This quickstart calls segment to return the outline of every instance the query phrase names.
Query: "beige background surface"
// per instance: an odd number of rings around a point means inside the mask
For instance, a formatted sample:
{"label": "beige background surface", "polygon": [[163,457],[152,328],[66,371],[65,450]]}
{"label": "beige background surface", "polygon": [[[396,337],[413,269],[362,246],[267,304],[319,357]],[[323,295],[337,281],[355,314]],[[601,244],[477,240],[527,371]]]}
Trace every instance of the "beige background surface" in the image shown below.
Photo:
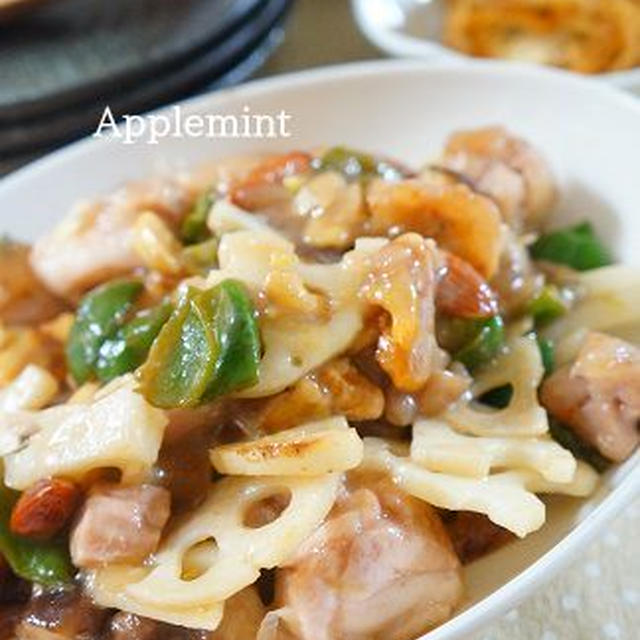
{"label": "beige background surface", "polygon": [[[467,640],[640,640],[640,497],[607,531],[597,542],[586,548],[579,562],[559,575],[546,587],[495,623],[473,635]],[[263,76],[320,65],[382,57],[359,33],[352,19],[347,0],[297,0],[284,43],[262,72]]]}

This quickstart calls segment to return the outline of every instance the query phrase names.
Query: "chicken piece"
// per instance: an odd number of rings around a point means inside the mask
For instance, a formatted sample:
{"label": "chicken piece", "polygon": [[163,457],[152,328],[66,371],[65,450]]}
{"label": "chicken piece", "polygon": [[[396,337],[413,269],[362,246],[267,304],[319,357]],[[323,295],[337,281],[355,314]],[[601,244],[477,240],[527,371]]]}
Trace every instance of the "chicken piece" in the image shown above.
{"label": "chicken piece", "polygon": [[515,534],[495,524],[486,516],[480,513],[464,511],[442,513],[442,521],[452,541],[455,551],[463,565],[467,564],[495,550],[516,539]]}
{"label": "chicken piece", "polygon": [[22,620],[15,630],[15,640],[78,640],[96,638],[108,613],[104,610],[94,607],[89,600],[81,596],[78,591],[59,590],[51,592],[44,592],[32,598],[23,616]]}
{"label": "chicken piece", "polygon": [[364,300],[385,310],[389,315],[384,317],[376,354],[377,361],[400,391],[413,392],[423,387],[433,372],[442,367],[444,357],[435,340],[435,304],[437,251],[431,241],[425,240],[415,233],[403,235],[385,246],[373,257],[370,271],[360,292]]}
{"label": "chicken piece", "polygon": [[382,235],[415,232],[434,239],[439,245],[467,261],[485,278],[490,278],[496,271],[502,244],[502,224],[500,212],[496,204],[488,197],[478,194],[462,183],[437,185],[426,181],[410,180],[393,183],[375,179],[367,189],[367,201],[371,215],[367,232]]}
{"label": "chicken piece", "polygon": [[325,365],[316,372],[315,378],[330,400],[331,413],[343,415],[349,420],[354,421],[373,420],[379,418],[382,414],[384,406],[383,392],[358,370],[348,358],[340,358]]}
{"label": "chicken piece", "polygon": [[165,489],[148,485],[129,487],[103,485],[97,488],[87,499],[80,516],[71,534],[70,545],[71,556],[75,566],[83,568],[92,568],[114,563],[139,563],[156,550],[164,526],[170,516],[170,493]]}
{"label": "chicken piece", "polygon": [[454,362],[451,368],[434,372],[422,389],[414,393],[406,393],[398,391],[393,385],[386,386],[385,395],[385,419],[392,425],[399,427],[407,427],[413,424],[418,416],[436,416],[442,413],[459,399],[471,386],[472,380],[462,364]]}
{"label": "chicken piece", "polygon": [[416,394],[416,399],[422,416],[437,416],[458,400],[471,386],[472,380],[465,368],[459,363],[454,362],[450,370],[445,370],[437,372],[431,377],[423,389]]}
{"label": "chicken piece", "polygon": [[313,375],[309,374],[299,380],[289,388],[261,402],[254,413],[250,411],[247,420],[256,432],[275,433],[300,425],[303,421],[321,419],[330,415],[330,401]]}
{"label": "chicken piece", "polygon": [[256,214],[256,224],[265,224],[295,244],[299,255],[305,246],[302,240],[306,218],[297,213],[294,204],[294,197],[292,191],[280,183],[258,182],[242,188],[241,209]]}
{"label": "chicken piece", "polygon": [[639,426],[640,416],[640,349],[619,339],[591,331],[573,364],[566,365],[547,378],[541,389],[541,402],[552,415],[573,429],[578,436],[594,447],[605,457],[616,462],[623,461],[631,455],[640,442]]}
{"label": "chicken piece", "polygon": [[249,586],[230,598],[225,604],[223,619],[219,627],[210,636],[209,640],[254,640],[266,611],[254,586]]}
{"label": "chicken piece", "polygon": [[50,290],[61,296],[73,298],[83,291],[103,281],[129,272],[136,267],[143,266],[143,261],[134,248],[134,231],[137,220],[145,212],[151,212],[175,226],[189,208],[194,195],[188,187],[179,181],[164,178],[132,184],[102,199],[78,205],[51,233],[40,238],[33,247],[31,263],[35,272]]}
{"label": "chicken piece", "polygon": [[506,222],[516,230],[526,227],[537,228],[550,211],[556,195],[556,188],[549,166],[543,157],[525,141],[511,134],[502,127],[490,127],[458,132],[449,138],[445,151],[444,166],[461,174],[472,181],[478,191],[487,194],[497,202]]}
{"label": "chicken piece", "polygon": [[292,176],[308,172],[311,168],[311,155],[297,150],[286,154],[267,156],[242,179],[231,185],[229,193],[231,201],[239,207],[253,211],[258,209],[255,199],[256,191],[260,191],[265,186],[282,184],[283,180]]}
{"label": "chicken piece", "polygon": [[271,227],[295,244],[299,251],[306,249],[303,241],[304,229],[307,219],[297,211],[294,202],[293,190],[285,186],[289,180],[300,183],[310,170],[312,157],[303,152],[294,151],[286,154],[258,158],[251,170],[247,172],[229,185],[228,195],[231,202],[245,210],[258,214]]}
{"label": "chicken piece", "polygon": [[416,394],[403,392],[396,389],[393,385],[389,385],[385,390],[385,408],[384,417],[387,422],[395,427],[410,427],[418,416],[419,409]]}
{"label": "chicken piece", "polygon": [[295,637],[301,640],[403,640],[414,637],[447,619],[460,601],[463,589],[459,562],[438,516],[430,506],[401,492],[389,480],[367,477],[356,480],[334,508],[328,519],[299,549],[296,554],[276,575],[276,600],[283,618]]}
{"label": "chicken piece", "polygon": [[25,245],[0,238],[0,319],[4,324],[15,325],[35,324],[49,320],[65,310],[66,304],[47,289],[37,277],[29,262],[30,248]]}
{"label": "chicken piece", "polygon": [[341,358],[330,362],[300,380],[290,388],[268,399],[260,409],[255,423],[259,430],[269,433],[273,433],[294,427],[304,422],[320,419],[332,415],[343,415],[349,420],[355,421],[374,420],[382,415],[384,408],[384,393],[353,365],[348,358]]}
{"label": "chicken piece", "polygon": [[215,190],[222,195],[228,194],[234,186],[247,180],[264,161],[265,157],[254,153],[226,157],[222,160],[217,160],[206,162],[194,169],[190,168],[188,174],[179,176],[181,183],[186,185],[193,193],[201,194],[209,190],[214,186]]}

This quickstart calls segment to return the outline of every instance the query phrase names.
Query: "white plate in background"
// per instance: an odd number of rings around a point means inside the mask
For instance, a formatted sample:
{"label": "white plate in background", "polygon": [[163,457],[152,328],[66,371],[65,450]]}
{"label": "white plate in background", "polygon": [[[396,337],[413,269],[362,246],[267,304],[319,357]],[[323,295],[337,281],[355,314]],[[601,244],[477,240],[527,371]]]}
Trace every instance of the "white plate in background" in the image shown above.
{"label": "white plate in background", "polygon": [[[367,39],[378,48],[388,54],[399,57],[420,58],[436,61],[458,63],[476,59],[465,54],[448,47],[441,42],[443,19],[443,0],[352,0],[353,13],[360,29]],[[640,95],[640,68],[596,74],[593,77]]]}
{"label": "white plate in background", "polygon": [[[163,139],[158,145],[125,145],[117,140],[87,140],[75,144],[29,166],[0,181],[0,230],[31,240],[59,220],[74,201],[103,193],[126,181],[228,155],[254,151],[301,148],[340,143],[383,153],[417,165],[437,153],[447,135],[458,128],[500,123],[535,143],[548,157],[559,180],[563,197],[557,208],[562,220],[590,218],[622,261],[640,266],[640,191],[636,177],[640,150],[640,102],[603,84],[558,71],[499,62],[474,63],[460,67],[395,60],[332,67],[273,78],[202,96],[183,103],[184,115],[208,113],[239,114],[247,104],[253,113],[273,113],[283,109],[292,115],[292,138],[284,140],[209,140],[186,138]],[[515,606],[570,561],[640,492],[640,453],[604,477],[599,491],[589,500],[557,498],[548,501],[548,522],[541,530],[467,567],[468,599],[463,609],[451,620],[423,637],[429,640],[461,640]]]}

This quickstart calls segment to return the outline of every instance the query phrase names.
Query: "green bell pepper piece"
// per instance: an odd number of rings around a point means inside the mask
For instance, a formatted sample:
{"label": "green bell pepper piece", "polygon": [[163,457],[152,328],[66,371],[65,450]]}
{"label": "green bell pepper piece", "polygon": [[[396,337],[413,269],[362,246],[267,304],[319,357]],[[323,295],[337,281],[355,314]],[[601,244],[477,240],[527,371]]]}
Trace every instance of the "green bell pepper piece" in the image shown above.
{"label": "green bell pepper piece", "polygon": [[612,263],[612,258],[609,252],[597,237],[591,224],[585,222],[574,226],[563,229],[541,236],[530,248],[531,255],[535,259],[566,265],[576,270],[581,271],[602,267]]}
{"label": "green bell pepper piece", "polygon": [[154,340],[171,314],[173,307],[168,301],[155,307],[137,312],[132,319],[116,331],[115,335],[105,340],[101,345],[98,358],[95,367],[95,373],[101,381],[106,382],[135,369],[142,364],[145,360]]}
{"label": "green bell pepper piece", "polygon": [[505,338],[504,324],[503,319],[499,316],[495,316],[486,320],[478,321],[473,321],[475,324],[475,336],[453,355],[454,360],[460,361],[471,371],[488,362],[496,356],[504,344]]}
{"label": "green bell pepper piece", "polygon": [[164,326],[153,345],[146,361],[140,370],[140,380],[142,392],[151,403],[162,408],[196,406],[205,390],[208,380],[213,373],[217,349],[213,334],[194,299],[195,295],[190,291]]}
{"label": "green bell pepper piece", "polygon": [[201,242],[184,248],[182,252],[182,261],[191,274],[197,275],[205,273],[215,267],[217,263],[217,258],[218,242],[217,238],[213,237]]}
{"label": "green bell pepper piece", "polygon": [[102,343],[118,329],[143,287],[143,283],[136,279],[124,279],[110,282],[93,289],[81,300],[66,346],[66,357],[69,370],[78,384],[84,383],[92,377]]}
{"label": "green bell pepper piece", "polygon": [[140,370],[140,387],[144,395],[153,405],[164,408],[195,406],[219,396],[257,383],[260,354],[260,340],[254,307],[244,285],[232,280],[227,280],[206,291],[190,290],[159,334],[152,347],[147,360]]}
{"label": "green bell pepper piece", "polygon": [[143,395],[155,406],[166,408],[196,406],[205,390],[208,380],[213,373],[217,349],[213,334],[207,326],[207,322],[194,300],[187,296],[164,326],[153,345],[146,361],[140,370],[140,384]]}
{"label": "green bell pepper piece", "polygon": [[212,297],[204,297],[204,302],[210,309],[211,317],[215,316],[216,339],[219,346],[219,352],[215,372],[208,385],[204,395],[205,401],[239,389],[252,386],[258,382],[258,370],[261,354],[261,346],[255,308],[244,286],[239,281],[227,280],[221,284],[218,293]]}
{"label": "green bell pepper piece", "polygon": [[537,342],[546,375],[550,375],[555,369],[555,347],[553,341],[549,339],[537,336]]}
{"label": "green bell pepper piece", "polygon": [[323,171],[331,170],[341,173],[348,179],[354,179],[369,178],[378,176],[388,180],[399,180],[406,177],[401,168],[368,154],[342,146],[338,146],[329,149],[318,161],[314,163],[314,168]]}
{"label": "green bell pepper piece", "polygon": [[48,586],[58,586],[72,582],[74,572],[66,544],[58,541],[42,542],[37,542],[17,536],[11,532],[9,524],[12,510],[19,497],[19,493],[0,485],[0,552],[16,575],[24,579]]}
{"label": "green bell pepper piece", "polygon": [[185,244],[195,244],[206,240],[211,234],[207,226],[207,220],[209,212],[214,201],[214,196],[212,191],[208,190],[198,197],[191,210],[184,219],[181,226],[180,233],[182,239]]}
{"label": "green bell pepper piece", "polygon": [[537,325],[545,325],[567,313],[568,308],[561,296],[558,288],[554,285],[546,285],[534,299],[529,303],[528,312],[534,319]]}

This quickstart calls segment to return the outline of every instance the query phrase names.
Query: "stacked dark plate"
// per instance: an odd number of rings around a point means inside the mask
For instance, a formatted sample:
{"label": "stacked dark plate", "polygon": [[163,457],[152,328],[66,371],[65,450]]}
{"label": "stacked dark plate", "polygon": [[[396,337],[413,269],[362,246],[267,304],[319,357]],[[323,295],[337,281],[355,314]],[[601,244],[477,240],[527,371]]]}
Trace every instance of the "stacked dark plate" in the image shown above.
{"label": "stacked dark plate", "polygon": [[5,168],[46,149],[95,130],[105,106],[109,105],[115,115],[143,112],[205,88],[225,86],[242,81],[259,67],[282,38],[282,23],[293,0],[51,0],[31,11],[0,24],[0,165]]}

